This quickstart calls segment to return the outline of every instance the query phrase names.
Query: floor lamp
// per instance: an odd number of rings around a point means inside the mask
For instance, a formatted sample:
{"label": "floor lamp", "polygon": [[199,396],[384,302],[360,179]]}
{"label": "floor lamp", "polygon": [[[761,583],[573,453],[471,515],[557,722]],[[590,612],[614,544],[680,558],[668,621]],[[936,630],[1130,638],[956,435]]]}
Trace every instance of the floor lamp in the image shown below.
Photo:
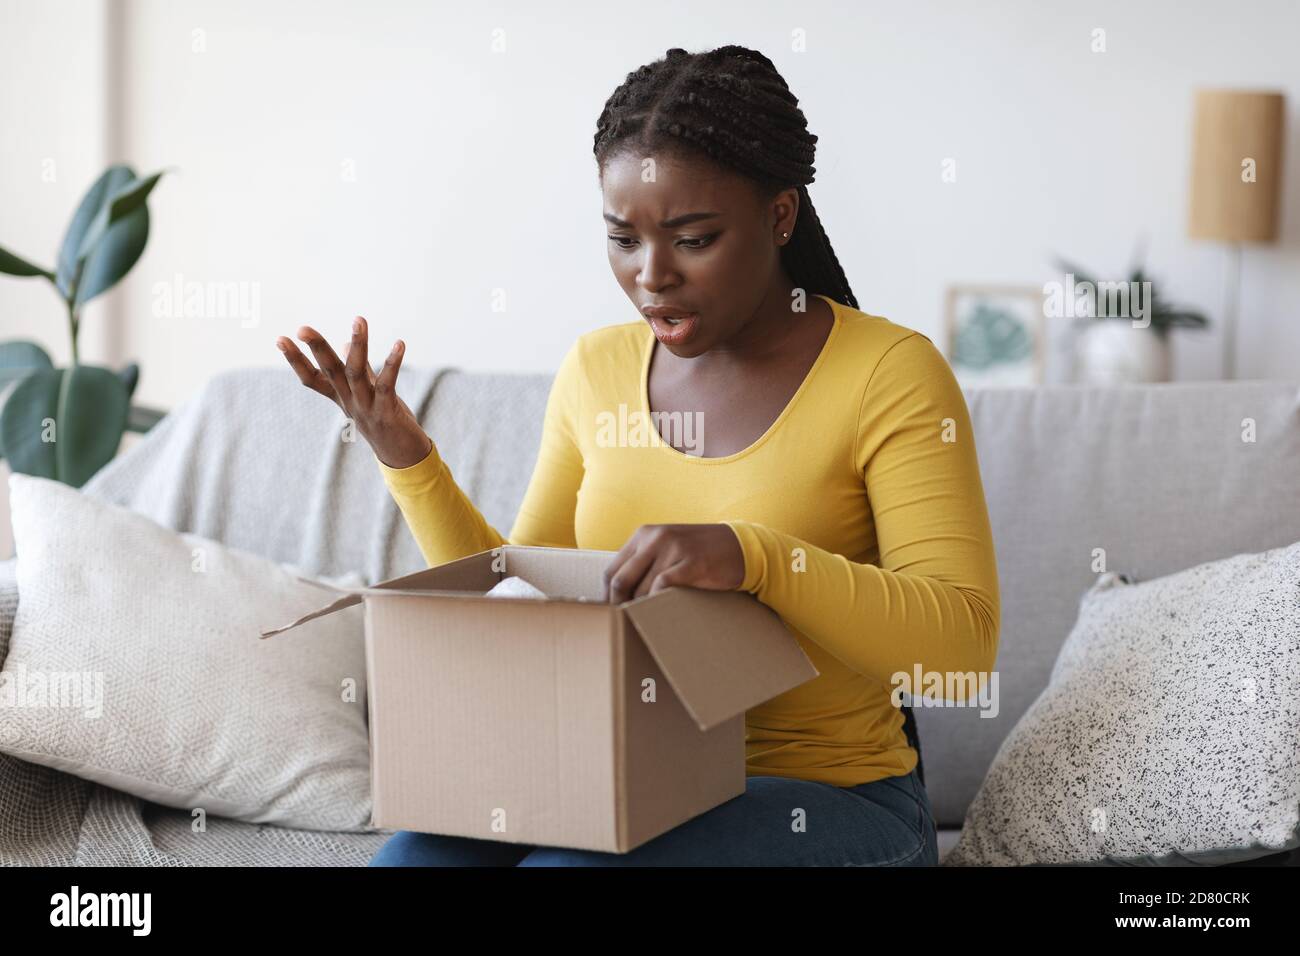
{"label": "floor lamp", "polygon": [[1190,203],[1188,237],[1213,240],[1227,244],[1224,295],[1223,378],[1235,378],[1242,244],[1246,242],[1269,243],[1276,241],[1278,229],[1278,200],[1281,192],[1282,162],[1281,154],[1285,111],[1284,95],[1276,92],[1227,90],[1198,90],[1195,95]]}

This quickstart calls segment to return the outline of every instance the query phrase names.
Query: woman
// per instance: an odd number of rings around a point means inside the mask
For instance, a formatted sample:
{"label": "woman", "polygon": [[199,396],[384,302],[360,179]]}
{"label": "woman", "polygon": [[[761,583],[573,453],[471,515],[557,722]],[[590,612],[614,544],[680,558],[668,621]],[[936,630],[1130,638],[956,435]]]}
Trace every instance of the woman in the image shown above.
{"label": "woman", "polygon": [[[611,268],[641,317],[583,334],[566,354],[550,391],[537,464],[508,541],[489,525],[456,484],[433,443],[394,390],[404,348],[399,339],[377,376],[367,362],[367,325],[358,318],[345,365],[314,329],[298,330],[320,365],[319,371],[283,336],[277,342],[304,384],[338,402],[370,443],[382,475],[430,566],[508,543],[617,551],[605,574],[608,600],[619,602],[674,586],[751,592],[783,617],[820,675],[746,713],[746,792],[623,855],[407,832],[393,834],[371,865],[935,865],[938,841],[909,718],[890,698],[901,674],[989,672],[996,654],[1000,607],[994,552],[968,412],[950,368],[926,336],[860,310],[808,196],[815,142],[795,99],[769,59],[751,49],[729,46],[699,54],[677,49],[632,73],[607,102],[594,137]],[[610,434],[611,421],[639,421],[643,435]],[[666,436],[658,420],[688,423]]]}

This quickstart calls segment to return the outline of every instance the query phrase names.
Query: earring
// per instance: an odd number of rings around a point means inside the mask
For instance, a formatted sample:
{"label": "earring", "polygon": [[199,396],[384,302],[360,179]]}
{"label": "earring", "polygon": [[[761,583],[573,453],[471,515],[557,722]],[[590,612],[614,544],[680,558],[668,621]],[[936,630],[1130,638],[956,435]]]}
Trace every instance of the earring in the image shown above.
{"label": "earring", "polygon": [[783,232],[782,234],[782,238],[784,239],[789,237],[789,233],[787,232]]}

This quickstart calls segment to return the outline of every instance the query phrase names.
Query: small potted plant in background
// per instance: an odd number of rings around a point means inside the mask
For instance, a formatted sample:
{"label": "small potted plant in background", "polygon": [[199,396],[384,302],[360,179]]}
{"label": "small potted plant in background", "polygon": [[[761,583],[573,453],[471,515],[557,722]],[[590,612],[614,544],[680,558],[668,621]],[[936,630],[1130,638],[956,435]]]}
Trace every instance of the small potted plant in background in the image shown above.
{"label": "small potted plant in background", "polygon": [[79,362],[78,337],[81,313],[86,303],[113,287],[131,270],[144,250],[149,232],[148,197],[164,172],[140,177],[127,165],[111,165],[85,194],[66,232],[54,270],[47,269],[0,247],[0,274],[47,279],[65,304],[71,339],[72,366],[56,369],[47,353],[33,341],[0,342],[0,454],[13,471],[54,479],[78,488],[114,456],[126,430],[146,432],[164,413],[130,405],[140,371],[135,362],[118,371]]}
{"label": "small potted plant in background", "polygon": [[[1131,290],[1142,290],[1140,305],[1150,323],[1145,327],[1134,327],[1137,303],[1127,296],[1129,308],[1117,316],[1097,306],[1100,296],[1093,295],[1087,314],[1075,318],[1075,329],[1079,334],[1076,342],[1074,380],[1085,384],[1102,385],[1168,381],[1171,377],[1171,356],[1169,332],[1174,327],[1205,328],[1209,323],[1204,315],[1193,310],[1172,306],[1158,295],[1155,284],[1140,264],[1134,264],[1124,284]],[[1095,290],[1102,287],[1092,275],[1058,257],[1055,264],[1065,273],[1073,275],[1075,288],[1086,282]],[[1140,263],[1140,254],[1134,259]]]}

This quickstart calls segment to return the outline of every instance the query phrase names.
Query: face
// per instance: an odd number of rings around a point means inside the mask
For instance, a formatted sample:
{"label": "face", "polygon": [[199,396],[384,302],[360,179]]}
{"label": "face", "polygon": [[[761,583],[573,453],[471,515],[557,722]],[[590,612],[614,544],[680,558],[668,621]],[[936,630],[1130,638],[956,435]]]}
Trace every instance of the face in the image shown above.
{"label": "face", "polygon": [[[601,180],[609,262],[616,278],[644,321],[649,321],[663,346],[680,357],[694,357],[734,337],[752,320],[782,281],[778,244],[782,232],[792,232],[797,210],[797,191],[790,189],[765,202],[746,178],[701,161],[655,157],[652,166],[639,156],[623,153],[612,156],[603,167]],[[673,325],[667,318],[650,321],[644,310],[653,306],[691,315]]]}

